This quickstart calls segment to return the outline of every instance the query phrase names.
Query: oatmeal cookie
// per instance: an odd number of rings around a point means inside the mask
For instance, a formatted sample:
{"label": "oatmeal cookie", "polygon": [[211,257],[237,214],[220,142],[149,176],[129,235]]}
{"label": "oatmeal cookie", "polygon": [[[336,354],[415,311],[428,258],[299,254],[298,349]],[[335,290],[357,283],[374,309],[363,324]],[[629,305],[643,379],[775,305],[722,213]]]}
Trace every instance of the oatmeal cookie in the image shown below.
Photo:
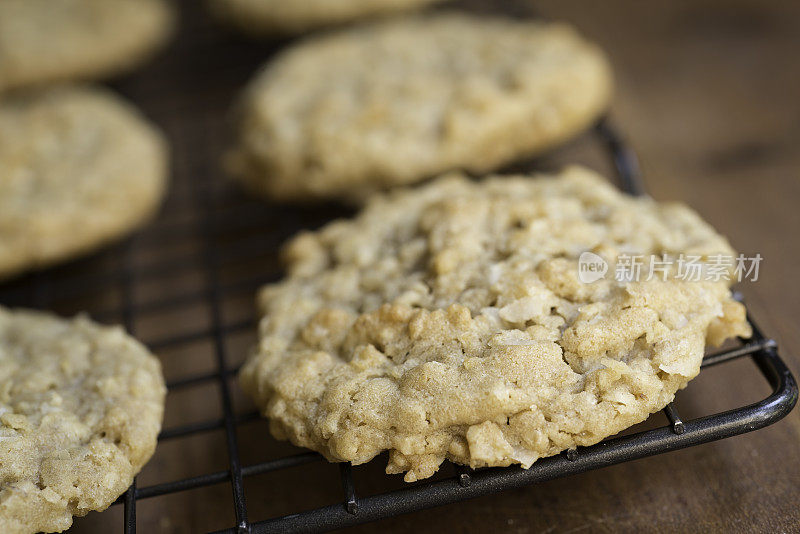
{"label": "oatmeal cookie", "polygon": [[357,19],[394,13],[419,8],[442,0],[253,0],[207,0],[209,8],[216,17],[248,34],[256,37],[295,34],[305,32],[319,27],[342,23]]}
{"label": "oatmeal cookie", "polygon": [[173,16],[172,11],[164,0],[0,0],[0,90],[34,84],[63,80],[100,78],[126,71],[138,65],[164,44],[171,33]]}
{"label": "oatmeal cookie", "polygon": [[100,326],[83,317],[66,320],[41,312],[9,310],[0,306],[0,531],[7,534],[29,534],[37,532],[59,532],[71,527],[73,516],[82,516],[93,510],[104,510],[126,490],[136,474],[153,454],[161,425],[166,391],[159,361],[120,328]]}
{"label": "oatmeal cookie", "polygon": [[730,336],[750,334],[743,306],[732,299],[727,280],[687,282],[674,275],[629,282],[617,281],[614,270],[592,284],[579,281],[579,257],[589,250],[613,264],[621,254],[655,256],[734,254],[728,243],[687,206],[625,196],[591,171],[574,166],[555,177],[493,177],[477,183],[460,176],[445,177],[415,190],[400,190],[372,199],[359,215],[298,236],[285,248],[288,278],[262,289],[258,299],[262,312],[259,345],[240,373],[242,386],[269,419],[274,436],[323,453],[330,461],[366,462],[383,451],[389,450],[388,473],[406,472],[407,482],[431,476],[444,459],[474,467],[519,464],[527,468],[536,460],[573,447],[591,445],[647,418],[649,414],[662,409],[699,371],[706,343],[718,344]]}
{"label": "oatmeal cookie", "polygon": [[402,19],[360,27],[308,41],[286,51],[265,67],[246,90],[239,107],[239,142],[226,161],[230,172],[252,190],[277,198],[303,201],[323,197],[361,198],[370,190],[414,182],[456,168],[482,173],[521,157],[536,154],[572,136],[589,126],[608,105],[611,93],[611,70],[603,53],[564,24],[485,18],[446,13],[425,18]]}
{"label": "oatmeal cookie", "polygon": [[95,88],[67,86],[10,95],[0,100],[0,279],[28,269],[42,267],[88,251],[129,232],[152,215],[163,197],[167,175],[167,150],[161,135],[137,111],[109,92]]}

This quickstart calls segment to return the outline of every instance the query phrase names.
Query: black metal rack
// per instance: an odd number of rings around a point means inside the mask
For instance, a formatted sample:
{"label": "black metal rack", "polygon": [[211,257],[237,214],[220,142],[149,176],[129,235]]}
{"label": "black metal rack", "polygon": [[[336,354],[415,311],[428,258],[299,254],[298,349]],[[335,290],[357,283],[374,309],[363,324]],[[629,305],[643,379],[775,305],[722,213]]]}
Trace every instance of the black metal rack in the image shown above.
{"label": "black metal rack", "polygon": [[[664,411],[670,425],[605,440],[599,444],[539,460],[528,470],[515,467],[473,470],[445,463],[440,470],[453,473],[445,478],[406,485],[402,489],[370,495],[359,495],[349,464],[329,465],[340,472],[342,498],[337,503],[301,512],[287,510],[285,515],[266,519],[248,517],[244,478],[325,460],[312,451],[245,464],[241,460],[236,428],[258,418],[255,412],[238,413],[234,408],[231,381],[239,367],[232,360],[227,341],[232,336],[256,328],[252,318],[227,319],[223,308],[230,295],[251,295],[260,284],[279,278],[281,269],[273,257],[278,244],[300,228],[316,226],[348,210],[332,207],[311,210],[262,204],[238,194],[224,183],[207,158],[186,157],[175,162],[185,180],[174,187],[162,216],[156,223],[123,244],[67,266],[36,274],[0,288],[0,303],[61,310],[86,307],[96,319],[122,322],[135,335],[138,319],[151,313],[203,304],[209,312],[209,322],[201,327],[144,340],[154,352],[200,341],[211,342],[215,358],[213,370],[168,381],[170,394],[210,384],[217,384],[223,416],[165,428],[159,436],[160,443],[217,430],[224,431],[228,460],[224,469],[146,486],[133,485],[117,502],[124,506],[124,533],[135,533],[137,502],[217,484],[230,484],[235,523],[223,532],[316,532],[358,524],[552,479],[745,433],[770,425],[788,414],[797,402],[798,386],[777,352],[776,342],[764,336],[751,318],[754,334],[731,349],[705,356],[703,368],[746,357],[754,360],[773,392],[759,402],[685,421],[671,403]],[[592,135],[613,161],[622,188],[635,195],[644,192],[635,156],[605,119],[593,129]],[[188,127],[178,120],[182,108],[162,105],[162,123],[185,144],[183,154],[218,144],[208,138],[220,123],[214,119],[201,119],[208,129]],[[182,273],[191,269],[200,273],[203,280],[189,291],[139,302],[136,296],[137,286],[151,279]],[[134,260],[142,250],[163,250],[189,238],[199,243],[197,249],[147,264]],[[263,256],[256,276],[227,277],[231,262],[248,260],[257,255]],[[134,84],[133,93],[158,98],[159,87]],[[161,70],[180,71],[183,65],[164,65]],[[261,62],[263,53],[256,50],[250,57]],[[234,78],[252,70],[246,65]],[[192,94],[180,94],[180,98],[191,100]],[[104,299],[106,293],[118,295],[113,299]]]}

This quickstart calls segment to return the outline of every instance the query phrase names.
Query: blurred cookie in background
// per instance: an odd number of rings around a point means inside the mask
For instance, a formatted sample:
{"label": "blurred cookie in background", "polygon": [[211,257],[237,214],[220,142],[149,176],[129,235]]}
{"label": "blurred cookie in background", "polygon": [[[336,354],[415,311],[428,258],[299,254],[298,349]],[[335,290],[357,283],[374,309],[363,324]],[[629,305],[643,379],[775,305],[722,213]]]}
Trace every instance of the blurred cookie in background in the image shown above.
{"label": "blurred cookie in background", "polygon": [[170,5],[164,0],[0,0],[0,90],[63,80],[103,78],[132,69],[147,59],[168,40],[173,26],[174,15]]}
{"label": "blurred cookie in background", "polygon": [[238,110],[239,143],[225,161],[229,171],[250,189],[278,200],[305,201],[330,197],[358,200],[374,190],[415,182],[454,168],[483,173],[523,157],[533,156],[576,135],[592,124],[607,109],[612,93],[612,70],[603,52],[566,25],[447,13],[423,17],[406,18],[358,27],[307,41],[281,53],[256,76],[245,92]]}
{"label": "blurred cookie in background", "polygon": [[41,267],[84,253],[130,232],[154,214],[164,194],[168,164],[167,147],[162,135],[130,105],[106,90],[88,87],[59,86],[48,89],[11,93],[0,101],[0,279],[29,269]]}
{"label": "blurred cookie in background", "polygon": [[207,0],[210,11],[220,20],[252,36],[288,35],[300,33],[316,28],[363,18],[394,13],[422,7],[442,0],[249,0]]}

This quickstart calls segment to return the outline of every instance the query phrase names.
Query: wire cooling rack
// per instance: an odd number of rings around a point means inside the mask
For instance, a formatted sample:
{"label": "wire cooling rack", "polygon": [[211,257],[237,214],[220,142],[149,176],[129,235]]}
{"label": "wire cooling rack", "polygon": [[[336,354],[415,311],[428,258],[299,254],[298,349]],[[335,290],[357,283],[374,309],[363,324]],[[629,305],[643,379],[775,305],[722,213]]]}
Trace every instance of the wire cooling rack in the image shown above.
{"label": "wire cooling rack", "polygon": [[[788,413],[796,403],[798,391],[795,380],[777,353],[776,342],[764,336],[751,317],[754,335],[733,348],[704,357],[703,368],[745,357],[753,359],[774,392],[760,402],[690,420],[683,420],[672,403],[664,410],[670,425],[607,440],[593,446],[571,450],[560,455],[539,460],[528,470],[515,467],[473,470],[445,463],[441,470],[452,470],[452,475],[436,481],[411,484],[402,489],[371,495],[358,494],[349,464],[329,465],[341,472],[341,502],[311,510],[253,521],[248,515],[244,478],[287,469],[306,463],[324,461],[318,453],[306,452],[245,465],[240,460],[236,428],[259,416],[255,412],[236,413],[233,407],[230,379],[238,369],[229,362],[226,338],[240,331],[256,328],[253,320],[224,321],[222,309],[227,295],[252,291],[277,271],[252,280],[224,281],[226,265],[259,255],[265,247],[274,250],[275,230],[263,225],[275,223],[275,217],[263,217],[267,209],[256,201],[243,200],[246,205],[230,204],[231,197],[215,196],[213,184],[198,182],[185,200],[194,205],[196,217],[184,222],[169,216],[125,244],[63,269],[36,274],[22,281],[0,289],[0,302],[48,308],[63,301],[77,302],[91,294],[116,294],[116,303],[92,311],[93,317],[118,319],[134,334],[140,317],[160,311],[205,303],[210,313],[210,324],[204,327],[147,341],[154,352],[203,340],[214,343],[215,370],[168,381],[169,393],[210,383],[218,384],[223,416],[163,429],[158,441],[176,440],[200,433],[224,429],[229,464],[226,469],[146,486],[133,485],[119,501],[124,505],[124,533],[136,533],[136,502],[211,485],[226,484],[230,486],[236,525],[220,532],[316,532],[362,523],[556,478],[749,432],[776,422]],[[635,158],[608,123],[602,120],[592,133],[613,158],[622,187],[635,195],[643,192]],[[137,304],[134,288],[150,279],[190,270],[200,268],[205,280],[192,291]],[[191,236],[200,239],[199,250],[144,266],[134,264],[134,250],[168,247]],[[231,242],[219,238],[254,227],[266,231]],[[289,217],[292,209],[281,210],[278,220]],[[329,213],[311,222],[321,224]],[[173,198],[167,212],[180,200]]]}
{"label": "wire cooling rack", "polygon": [[[798,392],[796,382],[779,356],[775,342],[764,335],[750,317],[754,335],[732,348],[705,357],[702,368],[723,364],[738,358],[752,358],[773,392],[760,402],[684,421],[671,403],[664,411],[669,424],[539,460],[528,470],[515,467],[473,470],[445,463],[439,470],[450,474],[390,491],[360,494],[349,464],[329,465],[316,453],[304,452],[243,463],[237,431],[259,418],[254,411],[237,412],[234,376],[242,358],[229,348],[231,338],[256,329],[252,314],[236,315],[229,311],[230,299],[249,298],[259,285],[282,276],[275,252],[279,244],[299,229],[315,227],[349,210],[334,206],[305,209],[267,205],[239,194],[227,185],[214,166],[221,122],[210,111],[227,106],[231,95],[222,87],[238,87],[270,50],[247,44],[196,44],[202,29],[188,25],[193,37],[183,36],[167,57],[138,78],[123,81],[117,88],[132,97],[165,127],[175,147],[175,182],[160,219],[133,238],[92,257],[0,286],[0,302],[7,305],[36,307],[72,313],[85,309],[100,321],[121,322],[159,355],[198,343],[209,344],[213,357],[210,368],[168,380],[169,396],[215,384],[222,416],[206,416],[194,422],[166,426],[159,436],[160,449],[167,442],[184,444],[190,437],[213,432],[224,433],[226,461],[221,469],[146,485],[133,484],[117,503],[124,507],[124,533],[137,531],[137,504],[209,486],[228,485],[233,514],[230,528],[218,532],[315,532],[358,524],[552,479],[712,441],[762,428],[784,417],[795,405]],[[250,517],[245,480],[256,475],[271,476],[315,461],[339,472],[341,498],[329,505],[303,511],[289,509],[274,517]],[[633,194],[644,193],[635,157],[606,120],[592,130],[591,139],[611,158],[622,188]],[[163,315],[202,308],[203,319],[160,320]],[[189,48],[208,65],[192,65],[184,55]],[[221,73],[217,78],[204,75],[210,67]],[[205,84],[202,98],[195,87]]]}

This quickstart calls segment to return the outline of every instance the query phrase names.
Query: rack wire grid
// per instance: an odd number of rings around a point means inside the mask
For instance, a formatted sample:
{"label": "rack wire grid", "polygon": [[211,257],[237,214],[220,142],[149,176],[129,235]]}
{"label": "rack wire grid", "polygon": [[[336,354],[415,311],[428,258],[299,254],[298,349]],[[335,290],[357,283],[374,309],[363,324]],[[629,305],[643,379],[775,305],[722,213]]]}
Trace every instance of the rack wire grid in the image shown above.
{"label": "rack wire grid", "polygon": [[[282,276],[275,252],[279,244],[299,229],[316,227],[350,210],[340,207],[297,208],[268,205],[241,195],[226,183],[211,161],[217,154],[219,120],[202,112],[228,103],[229,94],[214,89],[215,79],[201,78],[211,88],[202,99],[189,89],[200,80],[183,55],[187,48],[195,48],[195,38],[184,38],[145,76],[124,80],[116,86],[158,117],[176,145],[175,180],[161,216],[155,223],[124,243],[68,265],[34,274],[0,288],[0,302],[70,312],[87,309],[91,316],[102,321],[120,322],[136,336],[143,322],[162,327],[162,334],[148,334],[142,339],[156,353],[199,342],[209,342],[214,357],[210,368],[168,380],[169,395],[214,383],[218,388],[222,417],[206,417],[198,421],[165,427],[159,437],[159,444],[213,431],[224,431],[227,463],[219,470],[142,486],[135,482],[117,503],[124,506],[124,533],[136,533],[137,502],[224,483],[229,486],[235,524],[223,532],[316,532],[358,524],[531,484],[746,433],[774,423],[790,412],[799,394],[795,380],[777,352],[776,343],[762,333],[751,317],[753,337],[739,340],[735,347],[705,356],[702,369],[743,358],[752,358],[773,392],[759,402],[689,420],[683,420],[672,403],[664,411],[668,425],[611,438],[596,445],[541,459],[528,470],[514,467],[473,470],[445,463],[437,480],[408,484],[396,490],[361,495],[357,490],[350,464],[329,465],[340,472],[341,496],[338,502],[306,511],[287,510],[282,516],[254,520],[248,513],[245,478],[287,470],[324,459],[315,452],[301,452],[251,463],[243,463],[237,441],[237,428],[259,418],[255,410],[239,413],[234,409],[234,378],[239,365],[230,349],[230,338],[242,332],[255,332],[253,314],[230,319],[226,309],[229,298],[249,298],[258,286]],[[226,48],[210,40],[206,48],[192,52],[215,66],[234,85],[241,84],[265,55],[265,50],[235,42]],[[635,195],[644,193],[635,156],[607,121],[602,119],[591,132],[592,140],[610,157],[623,189]],[[162,319],[162,313],[201,306],[206,321],[189,327]],[[228,63],[225,53],[249,57],[249,61]],[[163,90],[164,79],[172,77],[173,87],[166,99]],[[189,123],[183,120],[190,109],[199,122]],[[202,33],[202,27],[189,25],[186,31]]]}

